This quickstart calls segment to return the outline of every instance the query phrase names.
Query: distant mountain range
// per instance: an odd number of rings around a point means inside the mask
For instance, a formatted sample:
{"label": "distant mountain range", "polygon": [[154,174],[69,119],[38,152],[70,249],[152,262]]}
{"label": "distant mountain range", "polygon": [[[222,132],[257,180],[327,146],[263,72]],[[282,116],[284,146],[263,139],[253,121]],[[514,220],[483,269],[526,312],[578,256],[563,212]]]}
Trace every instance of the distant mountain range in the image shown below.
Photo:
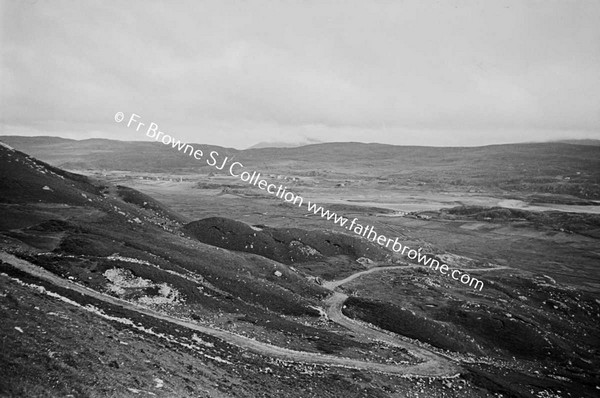
{"label": "distant mountain range", "polygon": [[[257,148],[242,150],[197,144],[192,144],[206,153],[217,151],[221,160],[227,157],[243,163],[245,167],[261,172],[301,176],[315,176],[334,175],[351,178],[378,179],[389,186],[405,186],[418,183],[440,189],[450,186],[479,186],[524,192],[568,194],[587,199],[600,199],[600,145],[591,145],[587,140],[585,145],[559,142],[495,145],[479,147],[425,147],[347,142],[343,143],[323,143],[291,148]],[[170,147],[157,142],[127,142],[103,139],[72,140],[53,137],[35,137],[3,136],[0,140],[55,166],[70,170],[119,170],[136,172],[207,174],[216,171],[203,160],[197,160]]]}
{"label": "distant mountain range", "polygon": [[[246,149],[274,148],[291,148],[315,144],[324,143],[321,141],[311,139],[299,142],[288,142],[270,141],[266,141],[260,142]],[[552,142],[564,143],[576,145],[581,145],[600,146],[600,140],[592,139],[571,139],[569,140],[563,140],[549,141]]]}
{"label": "distant mountain range", "polygon": [[272,148],[290,148],[303,146],[308,145],[321,143],[321,141],[315,140],[304,140],[306,141],[294,142],[267,141],[260,142],[248,148],[249,149]]}

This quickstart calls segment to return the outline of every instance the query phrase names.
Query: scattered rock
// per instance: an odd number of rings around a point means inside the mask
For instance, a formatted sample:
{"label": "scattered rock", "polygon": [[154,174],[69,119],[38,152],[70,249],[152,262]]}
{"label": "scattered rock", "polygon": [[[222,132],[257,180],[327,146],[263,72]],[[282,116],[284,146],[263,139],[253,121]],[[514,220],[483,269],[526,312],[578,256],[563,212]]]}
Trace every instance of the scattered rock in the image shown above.
{"label": "scattered rock", "polygon": [[374,261],[366,257],[361,257],[356,260],[356,261],[361,264],[361,265],[366,266],[374,264]]}

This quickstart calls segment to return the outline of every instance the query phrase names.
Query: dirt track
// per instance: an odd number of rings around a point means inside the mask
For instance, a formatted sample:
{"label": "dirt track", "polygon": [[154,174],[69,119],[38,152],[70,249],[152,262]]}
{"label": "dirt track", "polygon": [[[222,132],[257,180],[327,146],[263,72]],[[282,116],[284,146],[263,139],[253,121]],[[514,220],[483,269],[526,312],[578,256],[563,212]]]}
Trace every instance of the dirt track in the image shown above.
{"label": "dirt track", "polygon": [[[236,346],[256,352],[261,354],[298,362],[355,368],[394,374],[436,377],[452,377],[460,373],[460,367],[450,359],[409,342],[400,339],[392,335],[369,327],[345,317],[342,313],[342,306],[348,296],[340,292],[335,291],[325,302],[329,319],[347,328],[356,334],[368,340],[375,339],[397,347],[405,348],[413,355],[423,361],[414,365],[397,365],[383,364],[333,356],[292,350],[257,341],[250,338],[222,330],[200,325],[175,318],[96,291],[63,279],[39,267],[5,252],[0,252],[0,260],[8,263],[20,270],[47,281],[57,286],[63,287],[114,305],[216,337]],[[397,269],[405,269],[423,267],[416,265],[378,267],[356,273],[342,280],[325,282],[323,286],[333,291],[337,287],[366,274]],[[505,268],[500,267],[489,269],[472,269],[469,271],[490,271]]]}
{"label": "dirt track", "polygon": [[[35,265],[4,252],[0,252],[0,260],[8,263],[20,270],[58,286],[63,287],[128,310],[133,311],[216,337],[241,348],[246,349],[265,355],[297,362],[335,366],[340,366],[393,374],[433,377],[455,377],[459,372],[458,366],[434,354],[422,349],[421,357],[426,358],[426,362],[414,365],[398,365],[384,364],[306,352],[296,351],[261,342],[223,330],[204,326],[174,318],[111,296],[106,295],[63,279]],[[339,319],[339,323],[345,322],[341,313],[341,306],[346,297],[338,293],[333,296],[339,298],[330,304],[330,308],[335,308],[331,312],[332,319]]]}
{"label": "dirt track", "polygon": [[327,314],[330,319],[352,331],[356,335],[360,336],[367,340],[378,340],[386,343],[390,345],[406,349],[412,355],[419,359],[421,362],[409,367],[419,372],[412,374],[429,375],[435,375],[439,376],[456,374],[460,372],[460,367],[449,359],[414,344],[400,339],[352,320],[342,314],[342,307],[348,296],[339,292],[335,292],[326,300],[327,308]]}
{"label": "dirt track", "polygon": [[[376,267],[363,271],[358,272],[349,276],[344,279],[335,281],[328,281],[323,283],[323,287],[332,290],[357,278],[370,273],[377,272],[392,270],[402,270],[420,268],[429,268],[422,265],[403,265],[401,266],[394,266]],[[502,266],[491,268],[484,268],[460,269],[464,271],[477,272],[492,271],[504,269],[508,269],[510,267]]]}
{"label": "dirt track", "polygon": [[[376,272],[404,269],[424,268],[420,265],[405,265],[399,266],[376,267],[353,274],[341,280],[324,282],[322,286],[334,292],[325,302],[327,306],[326,313],[331,320],[345,327],[350,330],[355,334],[367,339],[373,339],[381,341],[391,345],[403,348],[407,350],[413,355],[421,360],[422,362],[414,366],[424,373],[435,374],[450,374],[459,372],[460,369],[456,363],[449,358],[433,352],[410,342],[402,340],[395,336],[370,327],[365,324],[357,322],[343,315],[342,308],[348,296],[340,292],[334,291],[334,289],[364,275]],[[468,271],[478,272],[499,270],[509,268],[503,267],[489,268],[468,269]]]}

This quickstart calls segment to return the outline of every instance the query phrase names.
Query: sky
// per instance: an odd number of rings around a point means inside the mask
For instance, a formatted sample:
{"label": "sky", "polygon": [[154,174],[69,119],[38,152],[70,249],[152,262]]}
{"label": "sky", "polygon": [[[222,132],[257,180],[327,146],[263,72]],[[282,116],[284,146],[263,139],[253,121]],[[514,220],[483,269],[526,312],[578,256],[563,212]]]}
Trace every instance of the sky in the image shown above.
{"label": "sky", "polygon": [[375,142],[399,145],[465,146],[564,139],[600,139],[600,0],[438,1],[325,0],[237,1],[120,1],[0,0],[0,135],[45,135],[79,139],[106,138],[125,140],[148,140],[143,129],[137,131],[113,120],[116,112],[139,115],[144,123],[156,122],[160,130],[186,142],[219,145],[243,149],[260,142],[304,143],[350,141]]}

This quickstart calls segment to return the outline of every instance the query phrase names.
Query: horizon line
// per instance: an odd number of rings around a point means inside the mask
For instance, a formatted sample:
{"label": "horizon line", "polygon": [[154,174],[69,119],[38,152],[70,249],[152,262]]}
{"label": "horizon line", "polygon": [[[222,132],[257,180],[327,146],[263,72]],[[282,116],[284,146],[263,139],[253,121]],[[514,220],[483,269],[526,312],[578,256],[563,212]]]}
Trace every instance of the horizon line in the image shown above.
{"label": "horizon line", "polygon": [[[528,141],[488,144],[484,145],[401,145],[377,142],[347,141],[338,141],[311,143],[295,145],[293,142],[290,146],[263,146],[259,148],[253,148],[253,146],[266,143],[263,141],[256,143],[251,146],[241,149],[212,144],[204,144],[192,142],[186,142],[190,144],[210,146],[241,151],[251,150],[272,149],[290,149],[321,145],[346,144],[377,145],[396,147],[431,148],[481,148],[495,146],[517,145],[544,144],[589,145],[583,144],[578,144],[575,142],[593,142],[600,146],[600,139],[588,138],[565,138],[543,141]],[[5,137],[12,137],[29,139],[48,138],[79,142],[96,140],[120,142],[135,143],[152,143],[157,141],[151,140],[122,140],[114,138],[107,138],[97,137],[77,139],[75,138],[68,138],[52,135],[4,135],[0,133],[0,142]],[[274,144],[289,144],[285,142],[274,142]]]}

